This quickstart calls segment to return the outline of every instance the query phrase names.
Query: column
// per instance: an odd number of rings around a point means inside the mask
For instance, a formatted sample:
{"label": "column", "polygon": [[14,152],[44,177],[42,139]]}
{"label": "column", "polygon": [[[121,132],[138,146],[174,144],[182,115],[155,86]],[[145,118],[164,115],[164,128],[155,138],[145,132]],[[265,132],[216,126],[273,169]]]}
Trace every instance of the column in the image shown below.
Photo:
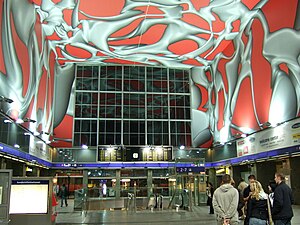
{"label": "column", "polygon": [[147,172],[147,196],[150,197],[153,192],[153,171],[150,169],[148,169]]}
{"label": "column", "polygon": [[2,169],[6,169],[6,160],[3,158],[1,158],[0,161],[1,165],[0,163],[0,168]]}
{"label": "column", "polygon": [[117,170],[116,171],[116,182],[115,191],[115,195],[116,199],[120,199],[120,190],[121,186],[120,184],[121,180],[121,176],[120,169],[119,169]]}
{"label": "column", "polygon": [[88,170],[84,169],[86,170],[83,170],[83,189],[86,189],[88,186]]}
{"label": "column", "polygon": [[22,167],[22,177],[26,177],[26,166],[27,168],[26,164],[23,164]]}
{"label": "column", "polygon": [[39,177],[40,177],[40,172],[41,168],[37,167],[36,170],[36,174],[37,172],[36,176]]}

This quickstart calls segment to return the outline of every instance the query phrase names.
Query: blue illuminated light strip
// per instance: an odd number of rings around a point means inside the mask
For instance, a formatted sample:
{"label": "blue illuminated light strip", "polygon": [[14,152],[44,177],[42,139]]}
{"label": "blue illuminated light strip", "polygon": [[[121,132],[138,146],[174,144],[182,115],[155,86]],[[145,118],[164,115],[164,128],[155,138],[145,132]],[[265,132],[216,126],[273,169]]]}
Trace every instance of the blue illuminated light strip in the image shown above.
{"label": "blue illuminated light strip", "polygon": [[76,164],[72,163],[60,163],[52,164],[53,167],[58,168],[63,168],[74,167],[85,168],[83,167],[90,168],[96,168],[94,167],[103,168],[160,168],[179,167],[195,167],[195,163],[185,163],[165,162],[110,162],[104,163],[106,162],[101,162],[99,163],[80,163]]}
{"label": "blue illuminated light strip", "polygon": [[[46,166],[50,168],[91,168],[158,168],[181,167],[195,167],[195,163],[186,163],[164,162],[110,162],[88,163],[52,163],[39,158],[22,151],[15,149],[4,144],[0,143],[0,152],[6,153],[13,157],[31,162],[34,161],[39,164]],[[204,168],[212,168],[227,165],[236,165],[245,162],[253,161],[261,159],[265,159],[267,160],[272,158],[294,153],[300,153],[300,146],[293,146],[291,147],[264,152],[256,154],[218,161],[219,162],[205,162]]]}
{"label": "blue illuminated light strip", "polygon": [[30,162],[34,161],[39,164],[49,167],[52,167],[53,165],[52,163],[39,158],[35,156],[31,155],[28,153],[20,151],[8,146],[1,143],[0,146],[0,152],[3,152],[8,154],[12,156],[10,157],[15,157],[21,159],[21,160],[25,160]]}

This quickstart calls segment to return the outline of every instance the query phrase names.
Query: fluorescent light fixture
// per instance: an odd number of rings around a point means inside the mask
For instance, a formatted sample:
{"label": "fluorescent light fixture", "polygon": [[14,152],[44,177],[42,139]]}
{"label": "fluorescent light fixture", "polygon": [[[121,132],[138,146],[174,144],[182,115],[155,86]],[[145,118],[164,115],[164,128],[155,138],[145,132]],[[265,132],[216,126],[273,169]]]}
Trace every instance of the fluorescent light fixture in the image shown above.
{"label": "fluorescent light fixture", "polygon": [[8,119],[6,119],[5,118],[4,123],[12,123],[12,121]]}
{"label": "fluorescent light fixture", "polygon": [[26,167],[26,172],[32,172],[32,168],[28,167]]}
{"label": "fluorescent light fixture", "polygon": [[35,132],[34,130],[33,135],[36,136],[40,135],[40,133],[36,131]]}
{"label": "fluorescent light fixture", "polygon": [[15,122],[18,124],[24,123],[24,120],[20,118],[18,118]]}
{"label": "fluorescent light fixture", "polygon": [[111,152],[115,149],[112,147],[108,147],[107,150],[109,152]]}
{"label": "fluorescent light fixture", "polygon": [[226,171],[224,170],[226,169],[222,168],[217,170],[216,171],[217,174],[224,173]]}
{"label": "fluorescent light fixture", "polygon": [[158,154],[162,154],[163,152],[163,151],[162,147],[156,147],[155,150],[157,153]]}
{"label": "fluorescent light fixture", "polygon": [[130,179],[126,178],[125,179],[121,179],[121,182],[130,182]]}
{"label": "fluorescent light fixture", "polygon": [[5,102],[10,103],[15,102],[13,100],[1,95],[0,98],[0,102],[4,101]]}
{"label": "fluorescent light fixture", "polygon": [[84,144],[80,147],[83,149],[88,149],[88,146]]}
{"label": "fluorescent light fixture", "polygon": [[151,148],[149,147],[145,147],[143,150],[144,153],[148,154],[150,152]]}

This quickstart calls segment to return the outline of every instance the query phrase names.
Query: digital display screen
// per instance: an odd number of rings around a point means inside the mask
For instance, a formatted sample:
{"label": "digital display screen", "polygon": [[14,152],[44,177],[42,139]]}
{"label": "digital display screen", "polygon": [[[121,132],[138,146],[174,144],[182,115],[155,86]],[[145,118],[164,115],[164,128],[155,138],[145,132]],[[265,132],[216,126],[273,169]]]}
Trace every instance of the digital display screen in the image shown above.
{"label": "digital display screen", "polygon": [[205,172],[205,167],[177,167],[176,170],[177,173],[198,173]]}
{"label": "digital display screen", "polygon": [[49,181],[45,180],[13,180],[11,187],[10,205],[9,214],[47,214],[48,208],[48,201]]}

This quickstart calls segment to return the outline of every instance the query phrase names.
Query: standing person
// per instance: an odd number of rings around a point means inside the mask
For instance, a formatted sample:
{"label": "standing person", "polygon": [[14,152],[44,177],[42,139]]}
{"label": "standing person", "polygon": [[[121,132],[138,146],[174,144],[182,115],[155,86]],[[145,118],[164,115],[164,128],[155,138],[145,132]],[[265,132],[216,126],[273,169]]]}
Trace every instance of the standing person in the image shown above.
{"label": "standing person", "polygon": [[232,186],[231,183],[231,176],[227,174],[225,174],[222,178],[222,183],[220,187],[216,189],[213,195],[213,197],[212,202],[217,221],[217,225],[238,225],[239,220],[238,219],[238,214],[237,210],[238,206],[239,196],[237,189]]}
{"label": "standing person", "polygon": [[271,206],[272,207],[273,207],[274,197],[274,192],[277,184],[276,183],[274,180],[270,180],[272,181],[269,181],[268,187],[269,193],[269,198]]}
{"label": "standing person", "polygon": [[241,179],[238,186],[238,190],[242,193],[244,192],[244,189],[248,186],[248,182],[247,184],[243,178],[241,178]]}
{"label": "standing person", "polygon": [[251,195],[250,184],[256,181],[256,179],[255,175],[249,175],[248,178],[249,184],[244,190],[243,194],[245,205],[245,212],[246,216],[244,221],[244,225],[249,225],[249,218],[247,214],[248,214],[248,207],[249,201],[247,200],[249,200]]}
{"label": "standing person", "polygon": [[285,176],[281,173],[275,173],[275,179],[274,179],[277,185],[277,186],[274,192],[274,199],[272,211],[272,215],[274,223],[274,225],[291,225],[291,220],[293,216],[293,212],[292,208],[293,200],[291,188],[285,183]]}
{"label": "standing person", "polygon": [[60,189],[59,194],[61,198],[61,207],[63,207],[63,202],[65,202],[66,207],[68,206],[67,202],[68,192],[67,188],[64,183]]}
{"label": "standing person", "polygon": [[214,214],[214,209],[212,203],[212,201],[214,190],[213,186],[211,182],[208,182],[207,193],[207,197],[208,197],[207,201],[207,205],[210,206],[209,214]]}
{"label": "standing person", "polygon": [[[238,189],[240,196],[239,206],[238,210],[239,214],[239,219],[242,219],[242,221],[245,217],[245,203],[243,195],[244,191],[244,190],[248,185],[242,177],[239,183],[238,188]],[[240,203],[241,201],[242,203],[242,204]]]}
{"label": "standing person", "polygon": [[252,194],[248,200],[249,204],[248,205],[248,209],[249,225],[266,225],[268,220],[268,205],[267,200],[268,202],[268,196],[264,191],[259,181],[255,181],[250,184],[250,189]]}

